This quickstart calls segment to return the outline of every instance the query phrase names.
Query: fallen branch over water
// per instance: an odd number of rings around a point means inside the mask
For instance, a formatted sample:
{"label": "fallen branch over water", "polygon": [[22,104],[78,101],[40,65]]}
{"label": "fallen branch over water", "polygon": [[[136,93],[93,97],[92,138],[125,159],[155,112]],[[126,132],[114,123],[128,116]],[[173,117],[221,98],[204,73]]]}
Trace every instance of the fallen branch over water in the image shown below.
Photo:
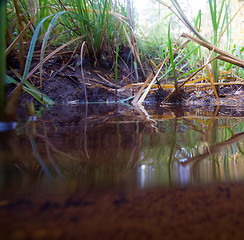
{"label": "fallen branch over water", "polygon": [[228,62],[237,66],[244,68],[244,60],[235,56],[235,55],[229,53],[221,49],[220,49],[209,43],[201,40],[186,33],[183,33],[181,36],[181,37],[186,38],[190,40],[195,42],[195,43],[199,44],[204,47],[219,54],[219,55],[217,58],[226,62]]}

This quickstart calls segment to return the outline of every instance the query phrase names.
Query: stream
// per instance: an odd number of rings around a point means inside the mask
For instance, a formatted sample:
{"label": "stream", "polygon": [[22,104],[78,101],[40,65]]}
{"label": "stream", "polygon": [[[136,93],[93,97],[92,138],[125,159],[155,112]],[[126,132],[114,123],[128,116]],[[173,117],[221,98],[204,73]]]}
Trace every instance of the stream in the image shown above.
{"label": "stream", "polygon": [[244,180],[244,134],[243,109],[214,107],[202,109],[198,106],[189,108],[172,106],[160,107],[122,105],[110,104],[79,104],[71,105],[52,106],[46,109],[41,109],[37,114],[36,120],[18,119],[16,129],[8,131],[1,132],[0,149],[0,192],[5,193],[27,194],[54,192],[70,192],[82,189],[101,189],[138,187],[142,189],[152,187],[191,186],[209,184],[217,182],[236,182]]}

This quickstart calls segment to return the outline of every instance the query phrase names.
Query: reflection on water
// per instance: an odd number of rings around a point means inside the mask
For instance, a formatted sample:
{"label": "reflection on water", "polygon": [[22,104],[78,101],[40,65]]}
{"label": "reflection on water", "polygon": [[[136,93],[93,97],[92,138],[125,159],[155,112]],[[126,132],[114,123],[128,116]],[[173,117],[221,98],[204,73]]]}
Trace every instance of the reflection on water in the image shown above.
{"label": "reflection on water", "polygon": [[237,181],[244,180],[244,125],[241,111],[235,113],[236,117],[231,117],[226,114],[226,109],[215,108],[204,112],[197,109],[192,110],[180,108],[176,109],[162,108],[154,110],[150,108],[114,105],[76,105],[74,106],[54,106],[44,112],[42,117],[38,118],[36,122],[19,123],[15,131],[1,133],[0,174],[0,191],[10,191],[31,192],[53,190],[60,191],[78,189],[82,187],[88,188],[101,187],[118,187],[137,186],[142,187],[159,186],[192,185],[209,183],[219,181]]}

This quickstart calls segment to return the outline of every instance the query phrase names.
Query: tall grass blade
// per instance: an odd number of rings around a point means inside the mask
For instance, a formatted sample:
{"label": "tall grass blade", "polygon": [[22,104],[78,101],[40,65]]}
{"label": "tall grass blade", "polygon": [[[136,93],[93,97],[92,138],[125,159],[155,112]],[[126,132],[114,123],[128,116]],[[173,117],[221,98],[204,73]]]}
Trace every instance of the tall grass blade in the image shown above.
{"label": "tall grass blade", "polygon": [[[217,22],[217,7],[216,0],[209,0],[209,5],[212,21],[213,30],[214,34],[213,39],[213,44],[216,45],[218,41],[217,35],[218,33],[218,26],[219,22]],[[214,62],[213,60],[212,66],[214,74],[214,78],[215,82],[218,82],[219,70],[219,64],[217,58]],[[216,55],[216,53],[213,53],[213,57],[217,56]],[[222,0],[222,2],[221,6],[223,6],[223,4],[224,0]],[[219,17],[221,16],[220,14]],[[217,90],[218,92],[218,87]],[[222,7],[221,8],[222,10]],[[222,14],[222,11],[221,12]]]}
{"label": "tall grass blade", "polygon": [[66,13],[66,11],[62,11],[62,12],[57,13],[52,19],[49,25],[46,33],[44,37],[42,46],[41,51],[40,68],[40,88],[42,91],[42,78],[43,68],[43,64],[45,52],[46,47],[47,43],[48,40],[55,23],[60,16],[65,13]]}
{"label": "tall grass blade", "polygon": [[36,88],[30,83],[27,80],[26,82],[26,86],[22,86],[22,84],[21,84],[14,79],[7,75],[5,76],[8,83],[13,83],[17,85],[18,85],[17,88],[15,88],[17,91],[19,85],[24,88],[22,89],[24,90],[34,97],[35,99],[41,103],[45,102],[43,103],[50,105],[54,104],[54,101],[50,99],[50,98],[43,94]]}
{"label": "tall grass blade", "polygon": [[[74,39],[70,40],[70,41],[65,43],[53,51],[47,56],[45,58],[43,61],[43,63],[44,63],[53,57],[53,56],[64,48],[73,43],[81,39],[83,37],[81,36],[79,37],[78,37]],[[28,79],[34,74],[36,70],[40,68],[41,64],[40,62],[39,64],[38,64],[28,73],[27,78]]]}
{"label": "tall grass blade", "polygon": [[6,0],[2,0],[1,2],[0,0],[0,121],[2,121],[4,117],[5,101],[6,103],[5,94],[5,80],[6,62],[6,58],[4,53],[6,46],[6,4]]}
{"label": "tall grass blade", "polygon": [[[38,25],[36,29],[32,38],[32,39],[27,57],[26,64],[25,63],[25,68],[23,76],[22,76],[20,84],[18,83],[16,84],[19,84],[15,89],[12,94],[14,95],[12,96],[16,96],[20,94],[19,92],[19,88],[21,88],[25,85],[31,89],[34,89],[34,92],[38,92],[40,90],[35,89],[35,87],[30,83],[26,80],[28,72],[29,72],[31,61],[33,56],[34,48],[35,50],[35,45],[37,40],[38,34],[40,30],[42,25],[45,21],[45,20],[49,18],[51,16],[48,16],[42,20]],[[11,77],[8,77],[9,80],[12,80]],[[53,101],[47,101],[51,103]],[[33,92],[33,90],[29,90],[32,92]],[[15,80],[12,82],[16,82]],[[15,92],[16,90],[16,94]],[[35,93],[34,95],[36,95]]]}
{"label": "tall grass blade", "polygon": [[180,95],[180,92],[179,92],[177,79],[175,71],[175,66],[173,54],[172,45],[170,31],[171,20],[169,21],[168,30],[168,46],[170,59],[173,75],[174,82],[175,84],[175,89],[177,94],[181,99]]}
{"label": "tall grass blade", "polygon": [[[187,18],[184,13],[180,7],[179,2],[178,4],[177,0],[171,0],[172,3],[175,8],[175,9],[174,9],[165,2],[161,0],[155,0],[157,1],[165,6],[171,10],[183,23],[188,29],[194,33],[197,37],[203,41],[208,42],[194,27]],[[176,9],[176,11],[174,10]]]}
{"label": "tall grass blade", "polygon": [[29,72],[30,66],[32,60],[33,54],[35,47],[38,35],[41,28],[43,24],[48,18],[52,16],[52,15],[45,17],[44,19],[40,21],[40,22],[37,26],[37,28],[36,28],[34,33],[32,39],[29,49],[26,62],[25,68],[21,83],[24,85],[26,81],[28,72]]}
{"label": "tall grass blade", "polygon": [[[19,41],[19,57],[20,71],[22,75],[24,71],[24,63],[25,55],[24,46],[24,42],[23,38],[20,38]],[[18,27],[18,31],[23,31],[24,27],[23,25],[22,18],[19,7],[17,0],[14,0],[14,3],[16,15]]]}
{"label": "tall grass blade", "polygon": [[[32,40],[29,49],[26,62],[24,73],[22,77],[20,85],[22,86],[26,85],[29,89],[28,91],[39,101],[39,98],[44,96],[43,95],[43,94],[31,84],[27,81],[27,76],[29,72],[30,66],[32,59],[36,43],[39,32],[43,24],[48,18],[52,16],[52,15],[46,17],[42,20],[40,22],[37,26],[32,38]],[[52,22],[51,23],[50,28],[52,28],[54,24],[54,23],[61,14],[65,13],[65,11],[64,11],[55,15]],[[43,99],[45,103],[53,104],[54,102],[50,99],[46,97],[45,100]],[[46,44],[47,40],[47,36],[45,40],[43,43],[43,49],[45,49]],[[41,58],[41,63],[43,63],[43,61]],[[47,33],[50,34],[50,31]],[[39,66],[42,67],[42,64]],[[10,76],[9,79],[11,79]]]}

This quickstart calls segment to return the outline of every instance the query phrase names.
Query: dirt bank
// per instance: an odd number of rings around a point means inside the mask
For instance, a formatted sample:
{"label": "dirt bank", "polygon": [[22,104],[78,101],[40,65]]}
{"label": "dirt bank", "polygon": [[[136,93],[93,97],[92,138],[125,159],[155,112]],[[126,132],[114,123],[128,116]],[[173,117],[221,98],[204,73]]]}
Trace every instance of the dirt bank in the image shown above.
{"label": "dirt bank", "polygon": [[215,184],[210,186],[187,188],[182,189],[178,188],[172,189],[163,188],[146,190],[141,190],[135,189],[131,190],[87,192],[80,191],[76,193],[61,195],[53,195],[39,197],[31,196],[0,196],[0,222],[1,226],[0,235],[1,239],[242,239],[244,232],[244,183],[239,183],[233,184]]}

